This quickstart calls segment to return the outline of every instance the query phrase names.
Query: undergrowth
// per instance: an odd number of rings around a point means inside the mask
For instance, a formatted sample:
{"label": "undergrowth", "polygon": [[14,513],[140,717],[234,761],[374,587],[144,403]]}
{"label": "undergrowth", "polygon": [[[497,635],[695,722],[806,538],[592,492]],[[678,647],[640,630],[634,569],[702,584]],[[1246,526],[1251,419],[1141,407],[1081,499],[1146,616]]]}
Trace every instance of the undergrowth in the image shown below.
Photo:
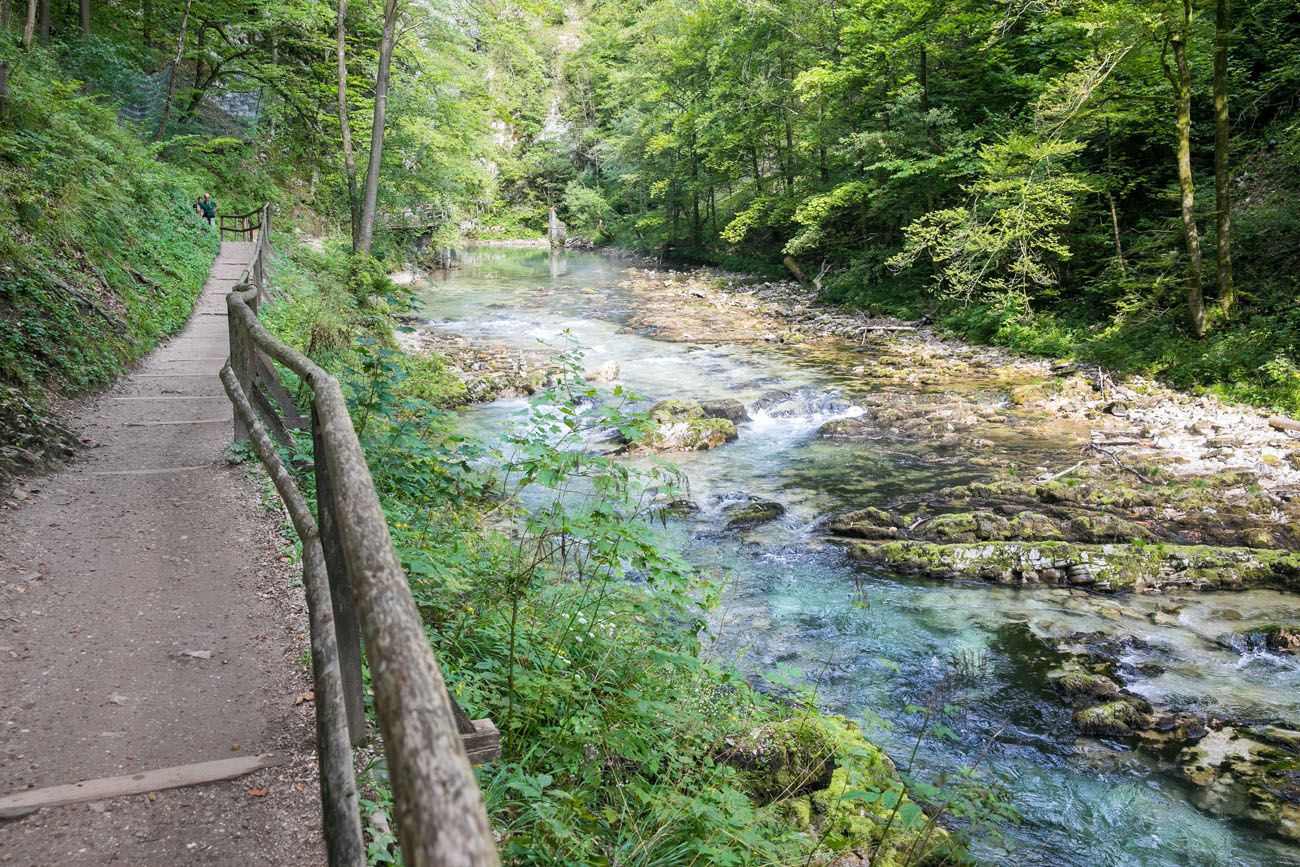
{"label": "undergrowth", "polygon": [[[114,109],[74,79],[66,78],[53,53],[37,50],[14,61],[8,102],[0,119],[0,383],[38,415],[46,413],[45,394],[77,395],[106,385],[130,363],[186,323],[218,246],[217,233],[198,219],[191,208],[199,187],[190,173],[157,159],[156,149],[118,122]],[[9,33],[0,33],[0,54],[11,54],[14,47]]]}

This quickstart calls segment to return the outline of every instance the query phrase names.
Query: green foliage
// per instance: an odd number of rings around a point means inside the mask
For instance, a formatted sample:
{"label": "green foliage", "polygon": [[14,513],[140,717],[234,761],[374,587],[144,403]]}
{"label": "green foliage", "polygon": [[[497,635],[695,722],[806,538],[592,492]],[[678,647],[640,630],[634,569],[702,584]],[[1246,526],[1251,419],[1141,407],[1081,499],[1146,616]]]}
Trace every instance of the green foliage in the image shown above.
{"label": "green foliage", "polygon": [[[1295,276],[1300,270],[1300,205],[1288,194],[1300,177],[1300,128],[1290,94],[1300,79],[1300,27],[1286,2],[1262,0],[1234,4],[1228,36],[1237,308],[1230,318],[1211,314],[1209,339],[1191,340],[1182,323],[1177,283],[1186,277],[1173,147],[1175,112],[1163,66],[1171,24],[1163,6],[1129,2],[956,3],[781,0],[760,8],[733,0],[638,0],[630,3],[595,2],[580,22],[581,41],[557,54],[551,81],[567,124],[537,138],[519,134],[515,162],[547,166],[501,185],[507,200],[523,202],[518,186],[555,191],[572,182],[598,191],[613,213],[604,219],[610,239],[679,260],[701,260],[760,270],[779,270],[782,254],[793,256],[808,272],[824,261],[826,297],[884,313],[933,314],[958,333],[1040,353],[1075,354],[1283,409],[1297,405],[1293,379],[1272,360],[1296,358]],[[1215,301],[1211,106],[1212,9],[1193,4],[1188,50],[1193,79],[1192,158],[1206,258],[1207,299]],[[558,31],[547,31],[538,44],[551,45]]]}
{"label": "green foliage", "polygon": [[[217,248],[216,234],[191,211],[198,186],[183,172],[156,160],[152,150],[117,122],[114,111],[64,76],[52,55],[35,51],[15,63],[10,83],[10,99],[0,130],[0,349],[0,382],[24,391],[36,402],[46,390],[73,395],[106,385],[128,363],[185,324]],[[0,34],[0,49],[9,47],[8,34]]]}
{"label": "green foliage", "polygon": [[[704,661],[700,635],[719,588],[665,550],[656,528],[679,493],[678,471],[664,464],[642,470],[581,450],[582,432],[591,425],[644,429],[650,422],[627,409],[633,394],[599,391],[581,381],[581,354],[568,351],[557,359],[574,374],[535,398],[496,445],[463,438],[453,415],[410,389],[411,376],[441,378],[437,361],[415,362],[370,336],[359,338],[339,369],[401,561],[454,695],[472,716],[491,715],[503,733],[503,759],[480,769],[481,784],[506,863],[790,864],[852,848],[870,849],[885,836],[891,864],[942,863],[951,846],[946,834],[932,831],[885,757],[845,721],[776,702],[755,691],[733,670]],[[784,784],[784,769],[739,771],[726,757],[756,738],[785,744],[839,767],[833,790],[795,791]],[[371,863],[398,863],[387,816],[392,815],[386,769],[377,761],[365,775]],[[791,821],[802,805],[807,822]],[[299,481],[310,492],[310,473]]]}
{"label": "green foliage", "polygon": [[584,185],[578,181],[573,181],[566,187],[562,201],[563,214],[571,234],[593,241],[600,241],[605,237],[607,230],[607,223],[613,215],[613,211],[599,190]]}
{"label": "green foliage", "polygon": [[981,149],[977,179],[964,188],[970,203],[963,207],[933,211],[905,228],[906,246],[890,263],[898,268],[908,267],[925,255],[935,264],[936,281],[943,290],[967,302],[1015,294],[1026,300],[1033,296],[1056,292],[1058,281],[1055,265],[1068,259],[1072,253],[1062,239],[1062,231],[1069,225],[1077,200],[1091,188],[1069,172],[1065,162],[1083,149],[1080,142],[1042,141],[1026,136],[1013,136]]}

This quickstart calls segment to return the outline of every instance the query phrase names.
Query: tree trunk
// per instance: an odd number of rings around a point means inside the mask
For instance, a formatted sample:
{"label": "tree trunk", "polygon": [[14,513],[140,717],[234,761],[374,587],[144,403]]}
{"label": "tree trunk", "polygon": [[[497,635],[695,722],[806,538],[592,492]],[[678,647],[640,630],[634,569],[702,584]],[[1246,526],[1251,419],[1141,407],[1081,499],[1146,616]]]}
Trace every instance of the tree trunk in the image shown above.
{"label": "tree trunk", "polygon": [[38,32],[39,40],[43,46],[49,43],[51,30],[50,7],[50,0],[39,0],[38,5]]}
{"label": "tree trunk", "polygon": [[10,65],[8,61],[0,61],[0,122],[4,119],[6,112],[9,92],[8,89],[8,82],[10,71]]}
{"label": "tree trunk", "polygon": [[196,55],[194,73],[192,86],[191,90],[198,91],[201,87],[204,64],[204,56],[206,41],[207,22],[203,22],[199,25],[195,40]]}
{"label": "tree trunk", "polygon": [[1224,313],[1230,312],[1235,302],[1231,255],[1231,213],[1229,159],[1229,115],[1227,101],[1228,76],[1229,0],[1217,0],[1216,9],[1215,51],[1213,63],[1213,94],[1215,138],[1214,163],[1216,198],[1216,234],[1218,299]]}
{"label": "tree trunk", "polygon": [[168,79],[168,85],[163,107],[163,112],[153,138],[154,142],[161,140],[170,119],[172,105],[179,69],[179,65],[182,60],[188,19],[193,0],[186,0],[180,24],[175,55]]}
{"label": "tree trunk", "polygon": [[337,10],[336,36],[337,40],[338,114],[345,171],[348,189],[348,202],[352,245],[355,253],[358,247],[359,213],[359,202],[357,188],[357,174],[354,156],[347,101],[346,28],[346,14],[347,0],[339,0]]}
{"label": "tree trunk", "polygon": [[80,29],[83,37],[88,37],[91,33],[91,0],[80,0],[79,7]]}
{"label": "tree trunk", "polygon": [[22,37],[21,44],[23,51],[29,51],[32,44],[36,21],[37,5],[37,0],[28,0],[26,17]]}
{"label": "tree trunk", "polygon": [[1111,124],[1109,118],[1106,122],[1106,159],[1107,177],[1105,196],[1109,207],[1117,265],[1121,276],[1126,276],[1126,268],[1124,260],[1120,226],[1116,201],[1114,194],[1113,142]]}
{"label": "tree trunk", "polygon": [[1186,247],[1189,259],[1185,293],[1191,332],[1198,338],[1205,334],[1205,321],[1201,269],[1201,250],[1194,210],[1194,188],[1191,161],[1191,77],[1186,56],[1186,37],[1190,15],[1190,0],[1184,0],[1184,28],[1170,39],[1176,63],[1176,108],[1177,164],[1180,192],[1182,218],[1184,226]]}
{"label": "tree trunk", "polygon": [[374,109],[369,159],[359,226],[357,252],[369,254],[372,243],[383,143],[387,98],[390,80],[390,68],[395,39],[395,30],[398,8],[398,0],[386,0],[384,24],[381,39],[378,69],[376,75]]}
{"label": "tree trunk", "polygon": [[0,29],[6,29],[9,27],[11,11],[11,4],[12,0],[0,0]]}
{"label": "tree trunk", "polygon": [[1116,262],[1121,276],[1126,275],[1126,268],[1123,256],[1120,227],[1115,197],[1112,191],[1107,190],[1105,196],[1109,207],[1115,252]]}

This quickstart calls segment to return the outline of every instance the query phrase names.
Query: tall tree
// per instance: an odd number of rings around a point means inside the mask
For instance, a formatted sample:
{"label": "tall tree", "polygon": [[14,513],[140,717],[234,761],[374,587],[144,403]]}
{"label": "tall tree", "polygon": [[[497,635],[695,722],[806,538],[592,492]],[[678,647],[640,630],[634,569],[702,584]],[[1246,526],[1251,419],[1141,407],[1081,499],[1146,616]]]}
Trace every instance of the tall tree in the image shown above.
{"label": "tall tree", "polygon": [[79,5],[79,20],[82,37],[90,36],[91,31],[91,0],[80,0]]}
{"label": "tall tree", "polygon": [[24,51],[29,51],[32,44],[37,15],[37,0],[28,0],[27,10],[21,42],[21,46]]}
{"label": "tall tree", "polygon": [[48,44],[50,38],[51,28],[51,19],[50,0],[39,0],[38,7],[38,33],[41,44]]}
{"label": "tall tree", "polygon": [[183,58],[187,25],[193,0],[186,0],[183,10],[178,33],[176,48],[168,79],[168,83],[163,106],[163,111],[153,137],[154,141],[161,140],[171,116],[172,105],[181,62]]}
{"label": "tall tree", "polygon": [[1231,208],[1229,142],[1230,134],[1227,98],[1228,78],[1229,0],[1216,0],[1215,49],[1213,63],[1213,96],[1215,137],[1214,160],[1216,203],[1217,284],[1219,301],[1224,313],[1229,313],[1236,302],[1233,282],[1231,245]]}
{"label": "tall tree", "polygon": [[396,21],[398,13],[398,0],[386,0],[384,18],[374,92],[374,108],[369,159],[358,228],[356,248],[357,252],[369,254],[371,248],[377,200],[379,177],[381,167],[391,60],[396,38]]}
{"label": "tall tree", "polygon": [[347,0],[339,0],[336,19],[337,87],[337,111],[341,134],[341,147],[343,154],[347,186],[351,233],[353,249],[357,250],[360,212],[357,184],[357,173],[352,140],[347,99],[346,22]]}
{"label": "tall tree", "polygon": [[1181,211],[1188,262],[1188,271],[1185,283],[1185,296],[1191,332],[1198,338],[1205,334],[1205,317],[1201,271],[1202,259],[1199,235],[1194,212],[1195,195],[1191,159],[1191,110],[1192,80],[1186,52],[1191,23],[1191,0],[1182,0],[1181,22],[1176,26],[1166,19],[1166,38],[1174,54],[1175,66],[1171,71],[1166,58],[1164,65],[1165,73],[1174,90],[1176,117],[1175,125],[1177,165]]}

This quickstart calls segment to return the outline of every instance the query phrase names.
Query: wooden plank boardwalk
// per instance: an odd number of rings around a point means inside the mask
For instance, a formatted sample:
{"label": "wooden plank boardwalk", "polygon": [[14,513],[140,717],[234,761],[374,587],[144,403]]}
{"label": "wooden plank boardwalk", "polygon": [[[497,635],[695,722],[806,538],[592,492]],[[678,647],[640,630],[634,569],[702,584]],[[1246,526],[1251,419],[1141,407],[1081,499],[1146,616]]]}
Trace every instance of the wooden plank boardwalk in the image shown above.
{"label": "wooden plank boardwalk", "polygon": [[61,472],[22,481],[23,496],[0,517],[0,794],[264,753],[283,756],[286,762],[232,781],[50,808],[0,824],[0,863],[7,864],[310,864],[323,860],[310,702],[300,701],[311,680],[299,656],[307,645],[305,608],[294,571],[277,556],[274,517],[260,503],[260,490],[245,468],[226,465],[232,412],[217,375],[229,351],[224,298],[248,264],[253,243],[224,243],[186,330],[157,350],[113,389],[75,408],[71,422],[92,445]]}

